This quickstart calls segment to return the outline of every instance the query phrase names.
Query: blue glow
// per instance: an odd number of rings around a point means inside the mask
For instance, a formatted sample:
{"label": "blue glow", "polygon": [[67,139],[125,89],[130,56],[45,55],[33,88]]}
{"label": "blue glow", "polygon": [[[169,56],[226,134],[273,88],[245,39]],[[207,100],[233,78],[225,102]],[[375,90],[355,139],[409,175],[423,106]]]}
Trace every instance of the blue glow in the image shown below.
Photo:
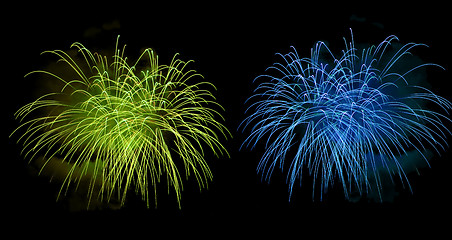
{"label": "blue glow", "polygon": [[305,172],[313,177],[313,199],[315,186],[321,186],[320,199],[334,183],[339,182],[347,199],[351,199],[351,193],[372,195],[376,193],[382,199],[380,192],[382,185],[381,175],[397,176],[411,189],[403,167],[409,165],[408,155],[417,152],[428,164],[426,155],[429,149],[439,153],[447,147],[446,136],[451,133],[444,124],[449,118],[438,111],[426,109],[426,104],[433,104],[446,113],[452,106],[450,102],[415,82],[422,74],[416,75],[417,71],[426,66],[443,67],[431,63],[423,64],[416,62],[410,66],[411,49],[425,44],[410,43],[403,45],[399,44],[396,36],[390,36],[378,45],[359,49],[354,45],[353,34],[351,42],[345,41],[346,45],[340,56],[336,57],[324,42],[318,42],[311,50],[311,58],[300,58],[296,50],[287,54],[278,54],[283,60],[266,69],[267,74],[259,76],[254,80],[259,84],[248,101],[247,116],[238,128],[251,131],[241,147],[255,149],[257,142],[265,143],[265,150],[256,170],[262,175],[262,180],[269,181],[275,168],[285,169],[288,165],[287,180],[290,200],[295,182],[301,179]]}

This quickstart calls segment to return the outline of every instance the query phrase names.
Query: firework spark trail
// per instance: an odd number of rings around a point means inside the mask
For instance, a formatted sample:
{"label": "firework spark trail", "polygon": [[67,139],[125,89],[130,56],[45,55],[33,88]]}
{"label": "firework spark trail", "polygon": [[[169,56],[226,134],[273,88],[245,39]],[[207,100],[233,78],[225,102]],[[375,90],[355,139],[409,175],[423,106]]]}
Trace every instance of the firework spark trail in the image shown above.
{"label": "firework spark trail", "polygon": [[[52,159],[62,156],[62,161],[74,164],[65,179],[59,194],[74,181],[80,181],[81,177],[91,171],[91,177],[88,196],[90,200],[95,197],[109,201],[114,194],[124,205],[127,191],[134,185],[136,192],[140,194],[149,207],[149,187],[154,187],[155,205],[157,201],[157,183],[161,181],[162,175],[166,177],[169,192],[171,186],[174,190],[180,207],[182,184],[182,177],[176,163],[179,157],[183,163],[186,177],[193,174],[198,182],[200,189],[205,187],[212,178],[212,174],[204,158],[204,148],[208,147],[216,157],[228,153],[220,142],[218,132],[226,138],[231,135],[226,127],[214,118],[218,117],[224,120],[220,113],[208,106],[215,106],[223,110],[207,87],[216,88],[209,82],[199,82],[191,79],[202,77],[193,70],[187,70],[188,62],[177,59],[177,53],[168,66],[158,64],[158,58],[151,49],[145,49],[134,65],[128,65],[127,60],[124,56],[124,48],[119,51],[117,42],[113,62],[109,65],[107,57],[91,52],[79,43],[74,43],[71,47],[75,47],[79,55],[83,56],[82,61],[77,61],[64,51],[58,50],[45,52],[59,56],[59,62],[65,62],[77,76],[69,81],[53,73],[39,70],[30,73],[43,73],[59,80],[64,83],[60,93],[50,93],[20,108],[15,115],[22,123],[11,135],[24,131],[18,141],[23,143],[23,154],[31,160],[42,154],[46,162],[42,168]],[[38,113],[42,109],[50,109],[48,115],[31,118],[32,113]],[[138,70],[137,63],[148,60],[146,68]],[[97,196],[93,196],[95,186],[100,183],[100,190]],[[82,174],[76,174],[78,168]]]}
{"label": "firework spark trail", "polygon": [[295,181],[302,178],[303,169],[308,169],[308,173],[314,177],[313,189],[320,178],[321,198],[336,179],[341,183],[346,199],[357,189],[360,195],[368,191],[378,191],[379,196],[381,188],[380,173],[384,170],[390,172],[390,176],[397,175],[403,181],[409,184],[398,158],[413,150],[418,152],[427,160],[422,154],[429,147],[440,153],[447,145],[446,136],[451,133],[442,122],[451,120],[441,113],[423,108],[425,102],[432,103],[446,111],[452,107],[450,102],[427,89],[410,83],[409,74],[422,67],[439,65],[429,63],[416,65],[405,72],[397,72],[395,66],[403,64],[404,58],[412,48],[426,45],[411,43],[404,45],[392,57],[388,54],[393,42],[398,39],[394,36],[390,36],[377,46],[363,49],[360,56],[355,47],[352,34],[352,41],[348,43],[340,58],[336,58],[327,46],[319,41],[311,51],[311,58],[300,58],[295,50],[285,55],[279,54],[283,60],[266,69],[272,74],[258,76],[255,81],[263,79],[258,85],[254,93],[249,99],[248,115],[238,128],[249,129],[250,134],[241,146],[254,149],[259,141],[265,142],[265,150],[256,170],[262,174],[262,180],[269,181],[275,167],[282,169],[289,157],[287,154],[292,147],[296,149],[287,174],[287,180],[289,187],[289,201],[292,194]]}

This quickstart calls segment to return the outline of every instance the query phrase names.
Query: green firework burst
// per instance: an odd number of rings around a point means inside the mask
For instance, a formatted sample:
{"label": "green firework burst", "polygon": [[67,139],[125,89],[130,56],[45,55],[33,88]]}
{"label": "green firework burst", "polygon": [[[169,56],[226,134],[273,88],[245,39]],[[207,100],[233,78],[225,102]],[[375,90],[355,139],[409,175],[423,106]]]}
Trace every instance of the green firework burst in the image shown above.
{"label": "green firework burst", "polygon": [[156,186],[164,177],[168,185],[168,190],[174,189],[180,209],[182,185],[182,175],[179,169],[183,168],[186,176],[194,175],[200,188],[205,188],[212,178],[212,174],[204,158],[204,149],[209,148],[216,157],[228,153],[219,140],[220,134],[227,138],[231,133],[216,118],[224,119],[212,106],[224,110],[216,101],[209,88],[215,89],[214,85],[208,82],[195,80],[203,77],[194,70],[188,70],[187,66],[191,61],[185,62],[178,59],[176,54],[169,65],[159,65],[157,56],[152,49],[145,49],[134,65],[129,65],[123,49],[118,50],[118,42],[110,64],[107,57],[90,51],[79,43],[75,43],[70,47],[77,50],[78,59],[61,50],[45,51],[57,56],[59,60],[67,65],[75,77],[67,79],[49,71],[34,71],[28,74],[42,73],[63,83],[59,92],[49,93],[22,107],[16,112],[15,117],[22,123],[12,134],[23,132],[17,141],[23,144],[22,154],[31,159],[41,158],[44,162],[41,172],[50,161],[57,159],[71,166],[63,179],[63,183],[58,196],[73,182],[79,184],[82,178],[89,177],[88,197],[89,201],[94,197],[109,202],[112,196],[124,205],[127,191],[132,187],[150,207],[150,189],[154,189],[155,204],[157,200]]}

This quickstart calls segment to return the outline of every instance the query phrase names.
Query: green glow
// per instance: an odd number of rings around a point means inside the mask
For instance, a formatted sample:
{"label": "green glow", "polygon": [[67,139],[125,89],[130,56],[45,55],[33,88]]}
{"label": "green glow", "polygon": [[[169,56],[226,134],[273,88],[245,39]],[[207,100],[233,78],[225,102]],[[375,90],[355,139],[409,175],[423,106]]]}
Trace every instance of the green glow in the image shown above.
{"label": "green glow", "polygon": [[[19,109],[15,115],[22,123],[12,134],[20,130],[24,132],[17,142],[23,142],[23,154],[31,159],[42,157],[46,160],[42,168],[52,160],[59,159],[72,165],[65,178],[59,194],[73,182],[80,182],[82,178],[88,176],[90,180],[88,194],[89,200],[93,197],[108,201],[114,196],[124,204],[127,192],[133,185],[149,208],[150,196],[149,189],[154,189],[155,205],[157,201],[156,188],[162,177],[166,177],[168,189],[173,188],[180,208],[182,185],[182,178],[177,166],[184,166],[185,176],[194,175],[200,188],[207,188],[208,183],[212,178],[212,174],[204,158],[204,148],[208,147],[218,157],[228,152],[219,141],[218,132],[226,138],[231,134],[216,118],[223,119],[220,113],[207,106],[214,105],[223,110],[207,87],[215,88],[211,83],[194,80],[203,77],[194,70],[187,70],[188,63],[177,59],[177,53],[169,65],[158,65],[158,58],[152,49],[145,49],[134,65],[128,65],[123,49],[118,51],[118,42],[112,62],[108,63],[106,56],[91,52],[78,42],[70,46],[76,49],[81,58],[77,59],[62,50],[46,51],[59,57],[59,61],[68,65],[76,77],[70,79],[66,79],[48,71],[34,71],[30,73],[43,73],[56,78],[63,83],[61,92],[47,94]],[[31,112],[38,113],[40,117],[30,117]],[[179,158],[183,164],[176,164]]]}

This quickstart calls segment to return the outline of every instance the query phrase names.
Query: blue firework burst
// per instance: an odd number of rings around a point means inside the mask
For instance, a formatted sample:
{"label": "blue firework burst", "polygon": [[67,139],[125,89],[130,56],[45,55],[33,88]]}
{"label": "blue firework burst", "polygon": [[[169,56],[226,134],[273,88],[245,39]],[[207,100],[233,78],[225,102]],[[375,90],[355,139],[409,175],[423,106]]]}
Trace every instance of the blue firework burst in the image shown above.
{"label": "blue firework burst", "polygon": [[350,198],[351,193],[377,193],[381,200],[382,176],[397,177],[411,189],[405,171],[413,154],[419,156],[427,163],[429,149],[439,153],[447,147],[446,135],[451,134],[444,123],[450,121],[446,114],[452,106],[450,102],[417,83],[415,73],[425,66],[443,67],[430,63],[406,64],[413,48],[427,45],[412,43],[400,45],[396,36],[390,36],[378,45],[359,49],[354,45],[353,37],[337,58],[324,42],[318,42],[311,50],[311,58],[300,58],[296,50],[287,54],[278,54],[283,60],[266,69],[268,74],[259,76],[254,80],[260,82],[254,93],[248,100],[247,116],[239,128],[250,130],[250,134],[241,146],[255,149],[257,142],[265,143],[265,150],[257,168],[263,180],[269,181],[274,169],[288,166],[287,179],[290,200],[295,182],[301,182],[302,175],[307,173],[314,178],[313,188],[320,186],[320,200],[334,182],[339,182],[343,189],[346,199]]}

